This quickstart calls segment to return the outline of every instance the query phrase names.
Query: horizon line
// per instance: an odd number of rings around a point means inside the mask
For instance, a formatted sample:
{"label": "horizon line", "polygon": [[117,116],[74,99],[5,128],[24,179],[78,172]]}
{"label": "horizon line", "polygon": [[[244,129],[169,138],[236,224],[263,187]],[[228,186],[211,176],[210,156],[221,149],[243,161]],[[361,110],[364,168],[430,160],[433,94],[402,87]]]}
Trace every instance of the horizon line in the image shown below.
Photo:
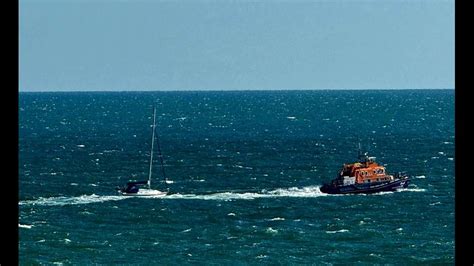
{"label": "horizon line", "polygon": [[382,91],[380,90],[389,91],[412,90],[455,90],[455,88],[390,88],[392,89],[384,88],[377,89],[359,88],[344,88],[336,89],[331,89],[185,89],[181,90],[177,89],[173,90],[135,90],[18,90],[18,93],[37,93],[60,92],[232,92],[243,91],[247,92],[252,91],[258,92],[267,91],[357,91]]}

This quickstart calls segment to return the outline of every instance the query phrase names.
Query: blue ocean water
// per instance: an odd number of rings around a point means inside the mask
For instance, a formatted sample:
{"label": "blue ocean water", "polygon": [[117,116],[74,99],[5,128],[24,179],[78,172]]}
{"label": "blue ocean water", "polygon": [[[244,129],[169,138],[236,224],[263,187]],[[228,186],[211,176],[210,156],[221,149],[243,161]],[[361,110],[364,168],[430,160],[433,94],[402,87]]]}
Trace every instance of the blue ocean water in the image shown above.
{"label": "blue ocean water", "polygon": [[[373,91],[134,92],[19,93],[19,264],[91,264],[293,264],[454,263],[454,90],[380,90]],[[328,195],[320,192],[319,186],[335,177],[342,164],[357,160],[357,142],[391,172],[408,171],[413,183],[402,191],[365,195]],[[157,127],[167,175],[172,182],[164,183],[156,160],[152,185],[158,190],[168,189],[173,194],[160,198],[121,197],[113,189],[131,179],[147,179],[151,140],[152,106],[157,105]]]}

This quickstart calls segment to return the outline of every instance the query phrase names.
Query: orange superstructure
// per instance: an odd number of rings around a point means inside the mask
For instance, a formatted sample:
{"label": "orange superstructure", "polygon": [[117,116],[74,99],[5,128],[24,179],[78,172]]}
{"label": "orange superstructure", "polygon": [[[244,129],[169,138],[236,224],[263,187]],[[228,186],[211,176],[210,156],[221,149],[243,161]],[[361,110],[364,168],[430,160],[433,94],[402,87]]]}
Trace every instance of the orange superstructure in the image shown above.
{"label": "orange superstructure", "polygon": [[380,166],[379,164],[375,162],[375,157],[370,157],[362,156],[363,160],[350,164],[344,164],[342,169],[338,177],[355,177],[355,183],[364,183],[384,181],[393,179],[393,176],[387,174],[384,166]]}

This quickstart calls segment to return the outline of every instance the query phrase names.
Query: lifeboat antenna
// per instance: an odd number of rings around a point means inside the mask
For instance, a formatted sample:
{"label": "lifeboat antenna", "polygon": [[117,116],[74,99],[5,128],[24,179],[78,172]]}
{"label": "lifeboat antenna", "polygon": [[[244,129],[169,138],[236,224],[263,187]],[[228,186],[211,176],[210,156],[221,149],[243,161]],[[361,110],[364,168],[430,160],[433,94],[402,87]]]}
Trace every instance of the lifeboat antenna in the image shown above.
{"label": "lifeboat antenna", "polygon": [[358,158],[360,162],[366,162],[368,159],[368,153],[366,152],[363,153],[361,149],[361,146],[359,141],[358,146]]}
{"label": "lifeboat antenna", "polygon": [[358,159],[361,160],[362,160],[363,155],[362,154],[360,141],[359,140],[358,147]]}

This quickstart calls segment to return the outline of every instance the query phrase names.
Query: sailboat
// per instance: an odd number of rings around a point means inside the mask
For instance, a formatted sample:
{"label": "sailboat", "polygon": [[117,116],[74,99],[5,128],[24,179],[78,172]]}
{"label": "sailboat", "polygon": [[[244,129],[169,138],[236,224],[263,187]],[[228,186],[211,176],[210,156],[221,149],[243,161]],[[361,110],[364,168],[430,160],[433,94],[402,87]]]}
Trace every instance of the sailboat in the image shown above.
{"label": "sailboat", "polygon": [[[156,125],[156,106],[153,109],[153,117],[152,136],[150,158],[150,164],[149,169],[148,180],[136,181],[127,182],[125,186],[121,187],[117,187],[117,191],[122,195],[127,196],[165,196],[169,192],[165,191],[156,190],[151,188],[152,173],[153,165],[153,154],[155,137]],[[160,147],[159,140],[157,140],[158,156],[160,159],[162,174],[166,184],[168,183],[166,177],[164,167],[163,158]],[[147,188],[142,188],[140,187],[146,185]]]}

